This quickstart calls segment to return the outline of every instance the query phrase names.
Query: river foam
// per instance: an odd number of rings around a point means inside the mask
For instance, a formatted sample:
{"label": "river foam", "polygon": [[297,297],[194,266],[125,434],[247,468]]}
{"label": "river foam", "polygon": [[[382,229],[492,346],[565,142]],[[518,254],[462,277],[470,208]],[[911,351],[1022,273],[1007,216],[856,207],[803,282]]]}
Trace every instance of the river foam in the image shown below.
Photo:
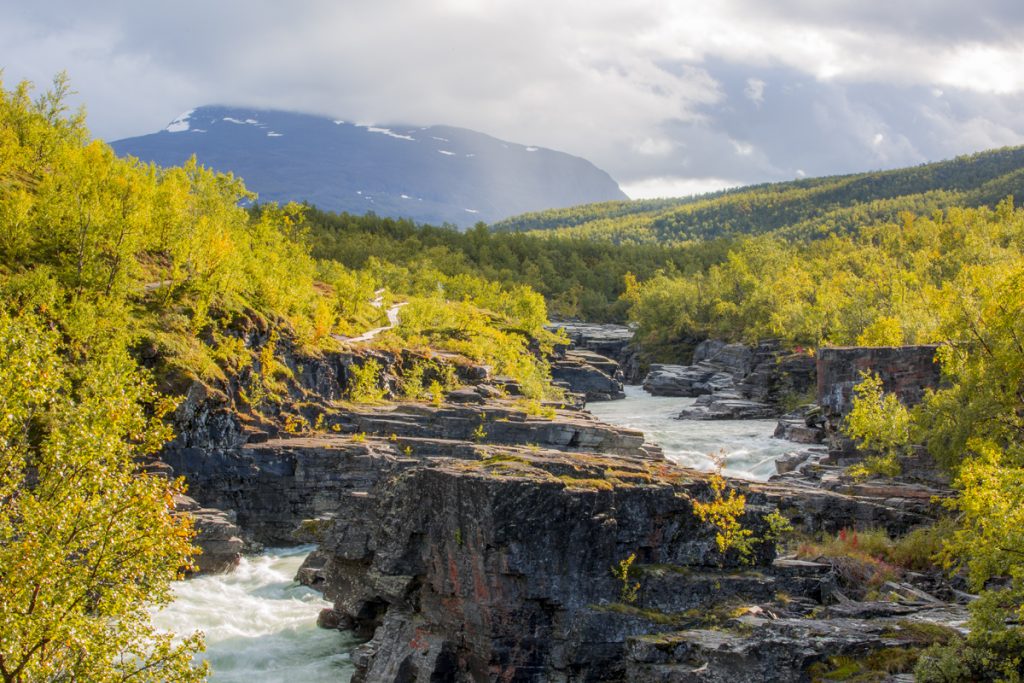
{"label": "river foam", "polygon": [[154,620],[157,626],[182,635],[201,629],[206,634],[207,650],[204,655],[211,667],[210,683],[256,683],[290,681],[306,683],[348,682],[353,672],[349,654],[355,642],[350,634],[316,628],[318,611],[329,605],[319,593],[295,583],[294,576],[311,547],[289,549],[271,549],[260,555],[243,558],[238,568],[231,573],[199,577],[174,584],[174,603],[158,613]]}
{"label": "river foam", "polygon": [[776,420],[675,420],[681,410],[695,402],[694,398],[664,397],[652,396],[638,386],[625,386],[626,399],[591,403],[586,407],[593,415],[610,424],[642,430],[650,441],[662,447],[667,459],[683,466],[704,471],[715,470],[717,460],[723,461],[723,474],[757,481],[764,481],[776,474],[775,460],[794,449],[793,443],[771,437],[777,424]]}

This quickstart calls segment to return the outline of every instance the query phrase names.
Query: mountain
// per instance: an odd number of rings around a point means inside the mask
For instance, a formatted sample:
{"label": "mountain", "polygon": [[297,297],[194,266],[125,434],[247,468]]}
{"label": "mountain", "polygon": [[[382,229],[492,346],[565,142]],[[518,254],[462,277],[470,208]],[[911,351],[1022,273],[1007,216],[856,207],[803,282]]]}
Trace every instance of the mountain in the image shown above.
{"label": "mountain", "polygon": [[901,212],[908,211],[921,215],[956,206],[970,207],[991,206],[1009,195],[1024,199],[1024,147],[1008,147],[923,165],[899,169],[756,185],[687,198],[609,202],[524,214],[491,225],[496,231],[553,231],[561,236],[583,237],[620,242],[649,242],[672,243],[775,231],[790,237],[807,238],[825,234],[851,232],[864,225],[896,220]]}
{"label": "mountain", "polygon": [[521,213],[593,202],[627,199],[612,177],[586,160],[560,152],[503,141],[475,131],[447,126],[416,127],[359,125],[308,114],[205,105],[187,112],[156,133],[111,142],[118,155],[129,155],[164,166],[179,165],[194,153],[203,165],[243,177],[248,188],[258,193],[261,201],[307,201],[323,209],[361,214],[372,211],[381,216],[404,217],[435,224],[450,223],[463,227],[482,221],[492,222]]}

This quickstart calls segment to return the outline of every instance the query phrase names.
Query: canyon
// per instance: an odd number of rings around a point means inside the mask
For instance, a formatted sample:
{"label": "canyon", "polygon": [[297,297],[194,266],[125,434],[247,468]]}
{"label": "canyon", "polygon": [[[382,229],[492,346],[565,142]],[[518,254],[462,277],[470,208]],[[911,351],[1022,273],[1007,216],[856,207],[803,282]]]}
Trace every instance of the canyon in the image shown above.
{"label": "canyon", "polygon": [[[581,408],[587,400],[616,400],[623,376],[616,360],[630,343],[626,332],[581,326],[571,333],[574,348],[560,350],[553,362],[554,379],[571,392],[567,400],[531,416],[510,386],[481,367],[459,367],[463,385],[440,402],[337,407],[352,366],[363,361],[367,351],[351,351],[304,358],[286,348],[281,359],[295,369],[293,392],[314,429],[293,435],[272,422],[241,414],[227,395],[194,385],[177,412],[178,437],[162,454],[163,465],[188,479],[200,537],[202,570],[230,569],[244,548],[316,543],[297,575],[300,582],[321,592],[333,604],[319,615],[321,627],[348,630],[364,641],[352,652],[353,681],[797,681],[835,655],[863,657],[874,651],[921,647],[921,629],[955,629],[965,618],[963,586],[934,574],[909,572],[868,591],[841,562],[780,556],[768,520],[778,510],[800,531],[837,533],[846,528],[881,528],[898,535],[935,520],[946,489],[938,481],[909,477],[889,482],[856,482],[845,475],[844,447],[836,429],[849,404],[828,398],[848,394],[858,370],[869,368],[911,393],[939,380],[922,359],[917,374],[902,373],[908,357],[926,358],[921,349],[822,349],[816,355],[784,353],[772,344],[742,349],[708,341],[680,374],[717,373],[729,379],[703,395],[715,399],[760,400],[772,416],[782,416],[784,389],[816,387],[821,418],[787,415],[779,422],[815,436],[775,463],[779,474],[766,483],[729,478],[725,495],[715,489],[715,475],[675,465],[639,431],[603,423]],[[752,539],[746,551],[719,545],[720,527],[699,510],[731,492],[745,500],[739,521]],[[385,369],[395,359],[376,352]]]}

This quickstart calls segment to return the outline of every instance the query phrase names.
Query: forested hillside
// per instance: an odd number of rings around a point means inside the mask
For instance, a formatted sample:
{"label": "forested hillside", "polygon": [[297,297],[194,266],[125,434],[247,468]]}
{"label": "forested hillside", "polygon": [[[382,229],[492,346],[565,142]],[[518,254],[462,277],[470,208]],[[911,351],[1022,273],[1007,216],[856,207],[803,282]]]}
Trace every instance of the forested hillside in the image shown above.
{"label": "forested hillside", "polygon": [[848,232],[866,223],[896,219],[902,210],[924,215],[949,207],[991,206],[1007,195],[1021,196],[1024,189],[1024,146],[989,151],[942,162],[894,170],[759,185],[681,199],[605,203],[527,214],[494,224],[495,231],[544,231],[558,236],[605,240],[617,243],[647,243],[674,244],[690,240],[749,235],[777,231],[796,238],[811,238],[822,235]]}
{"label": "forested hillside", "polygon": [[314,256],[335,260],[350,268],[362,269],[379,260],[433,269],[451,276],[467,274],[511,285],[525,285],[544,295],[551,315],[599,321],[621,321],[626,319],[628,303],[621,299],[627,276],[647,279],[659,272],[697,272],[724,259],[732,240],[718,240],[668,247],[652,244],[615,244],[571,237],[550,238],[536,235],[492,233],[482,224],[464,233],[448,228],[416,224],[411,221],[382,218],[372,214],[361,216],[328,213],[309,207],[304,213]]}

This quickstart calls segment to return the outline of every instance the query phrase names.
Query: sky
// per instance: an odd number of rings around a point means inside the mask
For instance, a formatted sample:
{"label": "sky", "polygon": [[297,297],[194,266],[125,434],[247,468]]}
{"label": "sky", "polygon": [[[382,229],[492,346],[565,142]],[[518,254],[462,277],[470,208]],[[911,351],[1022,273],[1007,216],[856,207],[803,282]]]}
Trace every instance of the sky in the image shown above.
{"label": "sky", "polygon": [[1001,146],[1024,144],[1024,3],[1019,0],[766,0],[743,2],[735,0],[296,0],[177,0],[173,3],[64,0],[27,2],[0,0],[0,66],[6,88],[26,78],[44,89],[56,73],[66,70],[95,137],[111,140],[158,131],[182,112],[206,103],[303,111],[361,123],[463,126],[522,144],[548,147],[584,157],[610,173],[631,197],[678,196],[743,184],[907,166]]}

